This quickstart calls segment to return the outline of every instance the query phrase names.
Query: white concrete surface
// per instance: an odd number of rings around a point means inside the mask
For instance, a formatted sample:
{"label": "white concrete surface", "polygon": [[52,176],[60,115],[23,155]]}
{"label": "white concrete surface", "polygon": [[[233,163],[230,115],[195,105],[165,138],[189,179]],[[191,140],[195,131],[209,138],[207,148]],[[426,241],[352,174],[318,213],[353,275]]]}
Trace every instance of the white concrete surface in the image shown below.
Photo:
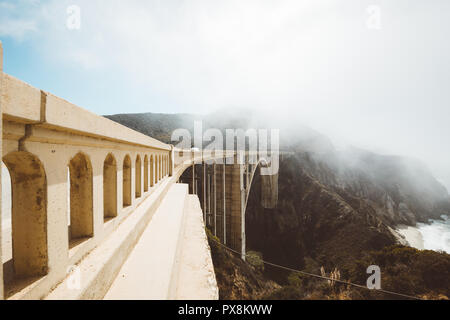
{"label": "white concrete surface", "polygon": [[195,195],[188,195],[185,208],[185,213],[184,226],[180,243],[181,243],[179,265],[174,298],[178,300],[218,300],[219,294],[211,256],[210,248],[207,239],[203,218],[203,214],[200,205],[199,198]]}
{"label": "white concrete surface", "polygon": [[121,300],[134,299],[139,300],[162,299],[168,299],[177,250],[178,241],[182,224],[185,201],[188,193],[188,185],[184,184],[174,184],[170,188],[166,196],[131,253],[119,272],[119,273],[104,298],[110,300]]}

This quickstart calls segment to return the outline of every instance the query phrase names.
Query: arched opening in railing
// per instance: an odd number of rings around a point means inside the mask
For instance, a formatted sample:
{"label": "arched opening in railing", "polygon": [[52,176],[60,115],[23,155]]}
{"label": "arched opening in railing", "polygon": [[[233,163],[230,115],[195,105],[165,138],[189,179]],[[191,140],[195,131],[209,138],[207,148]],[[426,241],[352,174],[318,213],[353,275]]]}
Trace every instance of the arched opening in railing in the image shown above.
{"label": "arched opening in railing", "polygon": [[159,162],[160,157],[161,156],[157,155],[155,157],[155,174],[156,178],[155,183],[156,184],[159,182],[160,178],[160,160]]}
{"label": "arched opening in railing", "polygon": [[2,171],[1,175],[2,183],[1,214],[0,218],[2,223],[1,227],[2,229],[1,245],[2,251],[2,260],[0,266],[3,265],[3,271],[4,279],[6,280],[13,277],[14,272],[12,256],[12,223],[11,219],[12,199],[12,192],[11,179],[9,171],[4,162],[2,162]]}
{"label": "arched opening in railing", "polygon": [[[3,261],[4,277],[4,283],[7,285],[18,278],[40,277],[48,273],[47,232],[47,184],[45,171],[43,166],[39,159],[34,155],[29,152],[12,152],[5,156],[3,160],[8,170],[10,177],[11,187],[9,197],[11,201],[10,221],[11,229],[9,228],[11,244],[9,244],[10,252],[3,252],[1,255],[9,257],[8,261]],[[8,231],[3,225],[3,237]]]}
{"label": "arched opening in railing", "polygon": [[168,174],[168,158],[166,155],[165,160],[165,173],[167,177]]}
{"label": "arched opening in railing", "polygon": [[141,159],[140,155],[137,155],[135,165],[135,198],[137,198],[141,197]]}
{"label": "arched opening in railing", "polygon": [[108,154],[104,162],[103,173],[103,195],[104,217],[105,221],[109,219],[113,218],[117,216],[117,164],[115,159],[112,154]]}
{"label": "arched opening in railing", "polygon": [[131,160],[129,155],[126,155],[123,162],[123,207],[126,207],[131,205]]}
{"label": "arched opening in railing", "polygon": [[93,177],[91,164],[87,156],[82,153],[78,153],[73,157],[69,163],[70,189],[70,200],[69,213],[70,217],[69,234],[69,239],[70,247],[72,247],[80,242],[80,241],[93,236]]}
{"label": "arched opening in railing", "polygon": [[154,181],[154,158],[152,154],[150,157],[150,187],[153,187],[155,182]]}
{"label": "arched opening in railing", "polygon": [[159,158],[159,175],[161,181],[163,177],[162,174],[162,155],[160,155]]}
{"label": "arched opening in railing", "polygon": [[145,155],[144,160],[144,192],[147,192],[148,190],[149,181],[148,183],[149,175],[149,166],[148,157],[149,156]]}

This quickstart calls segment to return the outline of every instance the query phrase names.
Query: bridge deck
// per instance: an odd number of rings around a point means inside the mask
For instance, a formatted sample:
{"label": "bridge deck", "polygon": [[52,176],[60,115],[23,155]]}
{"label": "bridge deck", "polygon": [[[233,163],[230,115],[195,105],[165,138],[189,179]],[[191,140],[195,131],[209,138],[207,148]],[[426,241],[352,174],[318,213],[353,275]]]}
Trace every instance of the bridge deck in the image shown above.
{"label": "bridge deck", "polygon": [[[206,239],[203,227],[202,214],[195,202],[199,199],[195,196],[188,196],[188,186],[184,184],[173,184],[133,250],[124,264],[104,299],[139,299],[143,300],[150,299],[175,299],[181,294],[184,298],[190,294],[191,299],[198,296],[197,288],[207,288],[208,294],[203,294],[204,298],[217,298],[217,289],[210,256],[205,243]],[[209,266],[201,270],[195,270],[199,266]],[[193,244],[199,240],[204,242]]]}
{"label": "bridge deck", "polygon": [[119,273],[104,299],[167,299],[172,278],[172,271],[175,261],[178,240],[182,223],[184,207],[188,189],[188,186],[183,184],[173,184],[159,207],[135,247],[122,267]]}

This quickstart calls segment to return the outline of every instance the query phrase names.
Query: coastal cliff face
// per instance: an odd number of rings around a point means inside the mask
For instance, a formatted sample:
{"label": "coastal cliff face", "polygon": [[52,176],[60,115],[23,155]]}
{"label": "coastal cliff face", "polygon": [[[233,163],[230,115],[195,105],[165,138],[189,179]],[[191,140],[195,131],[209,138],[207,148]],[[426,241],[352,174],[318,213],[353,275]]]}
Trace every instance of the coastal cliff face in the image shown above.
{"label": "coastal cliff face", "polygon": [[347,193],[355,197],[363,200],[375,210],[377,215],[385,222],[390,225],[402,224],[413,225],[417,222],[426,222],[430,219],[435,219],[450,212],[450,201],[447,191],[432,175],[425,166],[417,161],[411,159],[393,156],[384,156],[357,149],[353,149],[345,152],[337,152],[321,155],[304,153],[298,162],[309,174],[317,179],[323,184],[339,194]]}
{"label": "coastal cliff face", "polygon": [[[354,192],[352,188],[339,183],[335,173],[325,165],[313,158],[311,153],[298,152],[293,155],[283,157],[280,164],[279,181],[279,199],[276,209],[266,209],[261,206],[259,187],[260,177],[256,175],[250,196],[246,213],[246,230],[247,250],[260,252],[264,260],[281,265],[315,274],[321,274],[322,270],[339,273],[340,279],[364,285],[367,278],[366,268],[372,264],[380,266],[383,276],[383,288],[389,290],[421,297],[427,299],[448,299],[450,291],[450,255],[427,250],[421,251],[396,244],[397,240],[390,227],[394,220],[387,219],[382,210],[383,202],[365,197],[374,190],[388,195],[390,190],[386,190],[372,182],[367,182],[365,191]],[[278,299],[394,299],[399,297],[338,285],[331,286],[325,282],[307,278],[275,268],[267,266],[264,275],[269,279],[277,281],[283,287],[268,294],[263,298]],[[412,208],[411,215],[416,220],[414,203],[406,197],[403,201]],[[392,214],[401,221],[402,217],[393,209]],[[438,209],[445,210],[445,206]]]}
{"label": "coastal cliff face", "polygon": [[[343,189],[338,192],[335,188],[326,186],[309,173],[307,169],[300,164],[304,161],[304,154],[295,154],[281,160],[279,179],[279,197],[277,207],[273,209],[263,209],[260,204],[260,194],[257,187],[252,190],[249,198],[246,216],[246,226],[247,246],[253,250],[263,253],[264,257],[277,263],[296,268],[305,268],[305,259],[311,258],[326,267],[331,268],[345,263],[348,259],[360,256],[364,251],[378,249],[395,243],[395,239],[388,227],[378,215],[375,209],[363,199],[356,197]],[[256,176],[254,183],[258,186],[260,178]]]}

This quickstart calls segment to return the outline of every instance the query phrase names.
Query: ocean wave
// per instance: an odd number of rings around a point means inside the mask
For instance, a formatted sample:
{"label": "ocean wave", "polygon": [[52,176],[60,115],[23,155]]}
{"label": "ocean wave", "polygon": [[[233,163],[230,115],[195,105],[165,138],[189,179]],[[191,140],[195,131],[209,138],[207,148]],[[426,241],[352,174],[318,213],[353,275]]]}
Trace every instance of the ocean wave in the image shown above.
{"label": "ocean wave", "polygon": [[430,220],[431,224],[419,223],[417,224],[417,228],[421,233],[423,237],[424,244],[424,248],[426,249],[438,251],[444,251],[450,254],[450,220],[448,216],[442,215],[443,220]]}

